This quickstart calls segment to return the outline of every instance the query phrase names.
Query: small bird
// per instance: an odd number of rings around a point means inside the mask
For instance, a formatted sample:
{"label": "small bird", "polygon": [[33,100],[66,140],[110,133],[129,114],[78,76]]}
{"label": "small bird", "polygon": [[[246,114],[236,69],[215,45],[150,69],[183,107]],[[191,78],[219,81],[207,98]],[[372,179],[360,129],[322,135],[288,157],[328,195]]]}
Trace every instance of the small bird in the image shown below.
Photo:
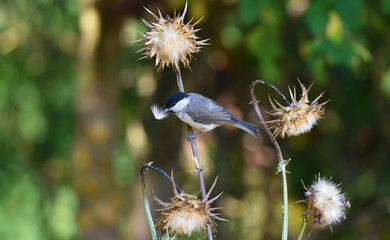
{"label": "small bird", "polygon": [[187,136],[187,140],[191,140],[201,133],[209,131],[223,124],[229,124],[241,129],[249,133],[258,139],[258,128],[252,124],[239,120],[232,114],[224,108],[214,101],[199,94],[195,93],[189,93],[179,92],[173,94],[167,99],[164,113],[172,112],[176,114],[179,119],[196,129],[201,131],[196,134]]}

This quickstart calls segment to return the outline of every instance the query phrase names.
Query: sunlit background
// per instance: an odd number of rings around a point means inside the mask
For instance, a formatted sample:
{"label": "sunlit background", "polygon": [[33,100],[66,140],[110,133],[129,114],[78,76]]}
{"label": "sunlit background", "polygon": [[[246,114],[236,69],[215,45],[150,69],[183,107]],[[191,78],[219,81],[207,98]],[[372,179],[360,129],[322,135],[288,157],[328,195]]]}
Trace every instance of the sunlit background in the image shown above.
{"label": "sunlit background", "polygon": [[[167,172],[174,171],[176,181],[185,192],[194,193],[199,190],[198,179],[192,172],[194,168],[190,146],[187,142],[185,126],[174,115],[160,122],[153,118],[149,107],[155,103],[163,106],[167,97],[177,91],[175,75],[171,68],[156,72],[153,60],[140,59],[142,45],[131,42],[143,37],[138,33],[148,30],[140,19],[153,20],[142,7],[172,15],[174,10],[183,11],[185,0],[146,1],[106,0],[4,0],[0,5],[0,240],[151,239],[146,221],[139,178],[139,166],[150,161]],[[295,202],[305,198],[301,180],[310,185],[318,172],[340,184],[353,206],[347,211],[347,219],[332,229],[308,226],[307,233],[312,230],[311,239],[390,239],[390,233],[390,27],[390,0],[367,1],[359,0],[295,0],[281,1],[259,0],[190,0],[186,20],[204,18],[197,27],[202,29],[197,35],[202,39],[210,39],[200,54],[195,54],[190,69],[182,69],[185,90],[189,92],[198,92],[215,100],[241,119],[261,126],[249,102],[249,86],[253,80],[262,79],[274,84],[287,95],[289,86],[297,85],[297,77],[306,85],[315,82],[309,96],[311,100],[325,90],[323,100],[332,99],[326,106],[325,118],[308,134],[279,140],[285,157],[292,160],[289,165],[290,239],[296,238],[307,205]],[[197,142],[208,188],[217,175],[219,178],[214,194],[225,191],[215,205],[222,207],[222,216],[229,222],[217,222],[216,239],[280,239],[282,218],[281,177],[276,173],[277,161],[271,143],[265,134],[258,140],[235,128],[222,127],[214,131],[200,135]],[[172,195],[171,184],[155,172],[148,172],[148,191],[167,201]],[[280,100],[273,90],[259,85],[255,90],[263,110],[270,110],[267,93]]]}

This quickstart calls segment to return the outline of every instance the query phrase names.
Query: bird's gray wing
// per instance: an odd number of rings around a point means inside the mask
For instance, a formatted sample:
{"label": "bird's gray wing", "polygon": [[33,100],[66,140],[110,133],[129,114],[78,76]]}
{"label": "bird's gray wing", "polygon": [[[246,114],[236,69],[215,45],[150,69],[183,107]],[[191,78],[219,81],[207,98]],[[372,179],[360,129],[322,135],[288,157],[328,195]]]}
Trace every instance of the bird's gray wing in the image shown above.
{"label": "bird's gray wing", "polygon": [[231,114],[231,113],[215,102],[210,99],[206,98],[199,94],[193,93],[189,93],[197,96],[195,98],[191,98],[191,101],[186,110],[187,114],[191,115],[193,119],[197,122],[217,124],[226,124],[224,123],[232,124],[236,124],[236,117]]}

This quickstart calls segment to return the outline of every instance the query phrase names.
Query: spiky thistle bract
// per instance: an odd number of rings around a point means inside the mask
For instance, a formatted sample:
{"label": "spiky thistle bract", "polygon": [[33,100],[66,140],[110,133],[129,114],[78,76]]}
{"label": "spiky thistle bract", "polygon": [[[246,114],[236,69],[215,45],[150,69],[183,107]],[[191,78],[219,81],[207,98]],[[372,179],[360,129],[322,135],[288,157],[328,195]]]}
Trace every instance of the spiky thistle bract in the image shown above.
{"label": "spiky thistle bract", "polygon": [[315,100],[310,103],[308,98],[308,94],[310,90],[313,85],[313,83],[307,88],[298,80],[302,91],[301,98],[297,101],[295,85],[293,92],[289,86],[289,91],[292,103],[288,106],[284,106],[275,100],[275,104],[269,96],[270,103],[273,109],[267,113],[277,118],[274,120],[268,121],[269,125],[273,130],[274,137],[280,136],[283,138],[286,136],[294,136],[299,135],[303,133],[309,132],[319,119],[321,119],[324,113],[324,106],[329,100],[325,102],[319,104],[318,101],[322,97],[324,93],[321,93]]}
{"label": "spiky thistle bract", "polygon": [[170,233],[179,235],[184,234],[190,236],[205,229],[209,226],[214,226],[214,219],[221,220],[225,220],[217,216],[218,214],[212,212],[219,208],[212,208],[211,203],[218,199],[222,193],[209,200],[210,195],[216,184],[217,178],[214,182],[206,196],[205,201],[199,200],[196,194],[187,194],[183,192],[179,194],[175,186],[174,179],[172,173],[172,183],[174,195],[169,203],[163,202],[154,195],[154,199],[163,207],[157,211],[161,211],[161,215],[156,224],[157,227],[161,226],[163,230],[169,229]]}

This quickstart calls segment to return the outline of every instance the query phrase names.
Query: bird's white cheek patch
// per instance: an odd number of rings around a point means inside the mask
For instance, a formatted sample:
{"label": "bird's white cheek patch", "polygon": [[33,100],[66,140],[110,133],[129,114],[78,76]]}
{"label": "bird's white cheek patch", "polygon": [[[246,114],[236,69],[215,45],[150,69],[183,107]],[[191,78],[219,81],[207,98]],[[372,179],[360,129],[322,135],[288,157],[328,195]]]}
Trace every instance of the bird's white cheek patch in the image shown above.
{"label": "bird's white cheek patch", "polygon": [[177,104],[170,109],[174,112],[179,112],[186,108],[190,101],[188,97],[187,98],[183,98],[183,99],[176,103]]}

